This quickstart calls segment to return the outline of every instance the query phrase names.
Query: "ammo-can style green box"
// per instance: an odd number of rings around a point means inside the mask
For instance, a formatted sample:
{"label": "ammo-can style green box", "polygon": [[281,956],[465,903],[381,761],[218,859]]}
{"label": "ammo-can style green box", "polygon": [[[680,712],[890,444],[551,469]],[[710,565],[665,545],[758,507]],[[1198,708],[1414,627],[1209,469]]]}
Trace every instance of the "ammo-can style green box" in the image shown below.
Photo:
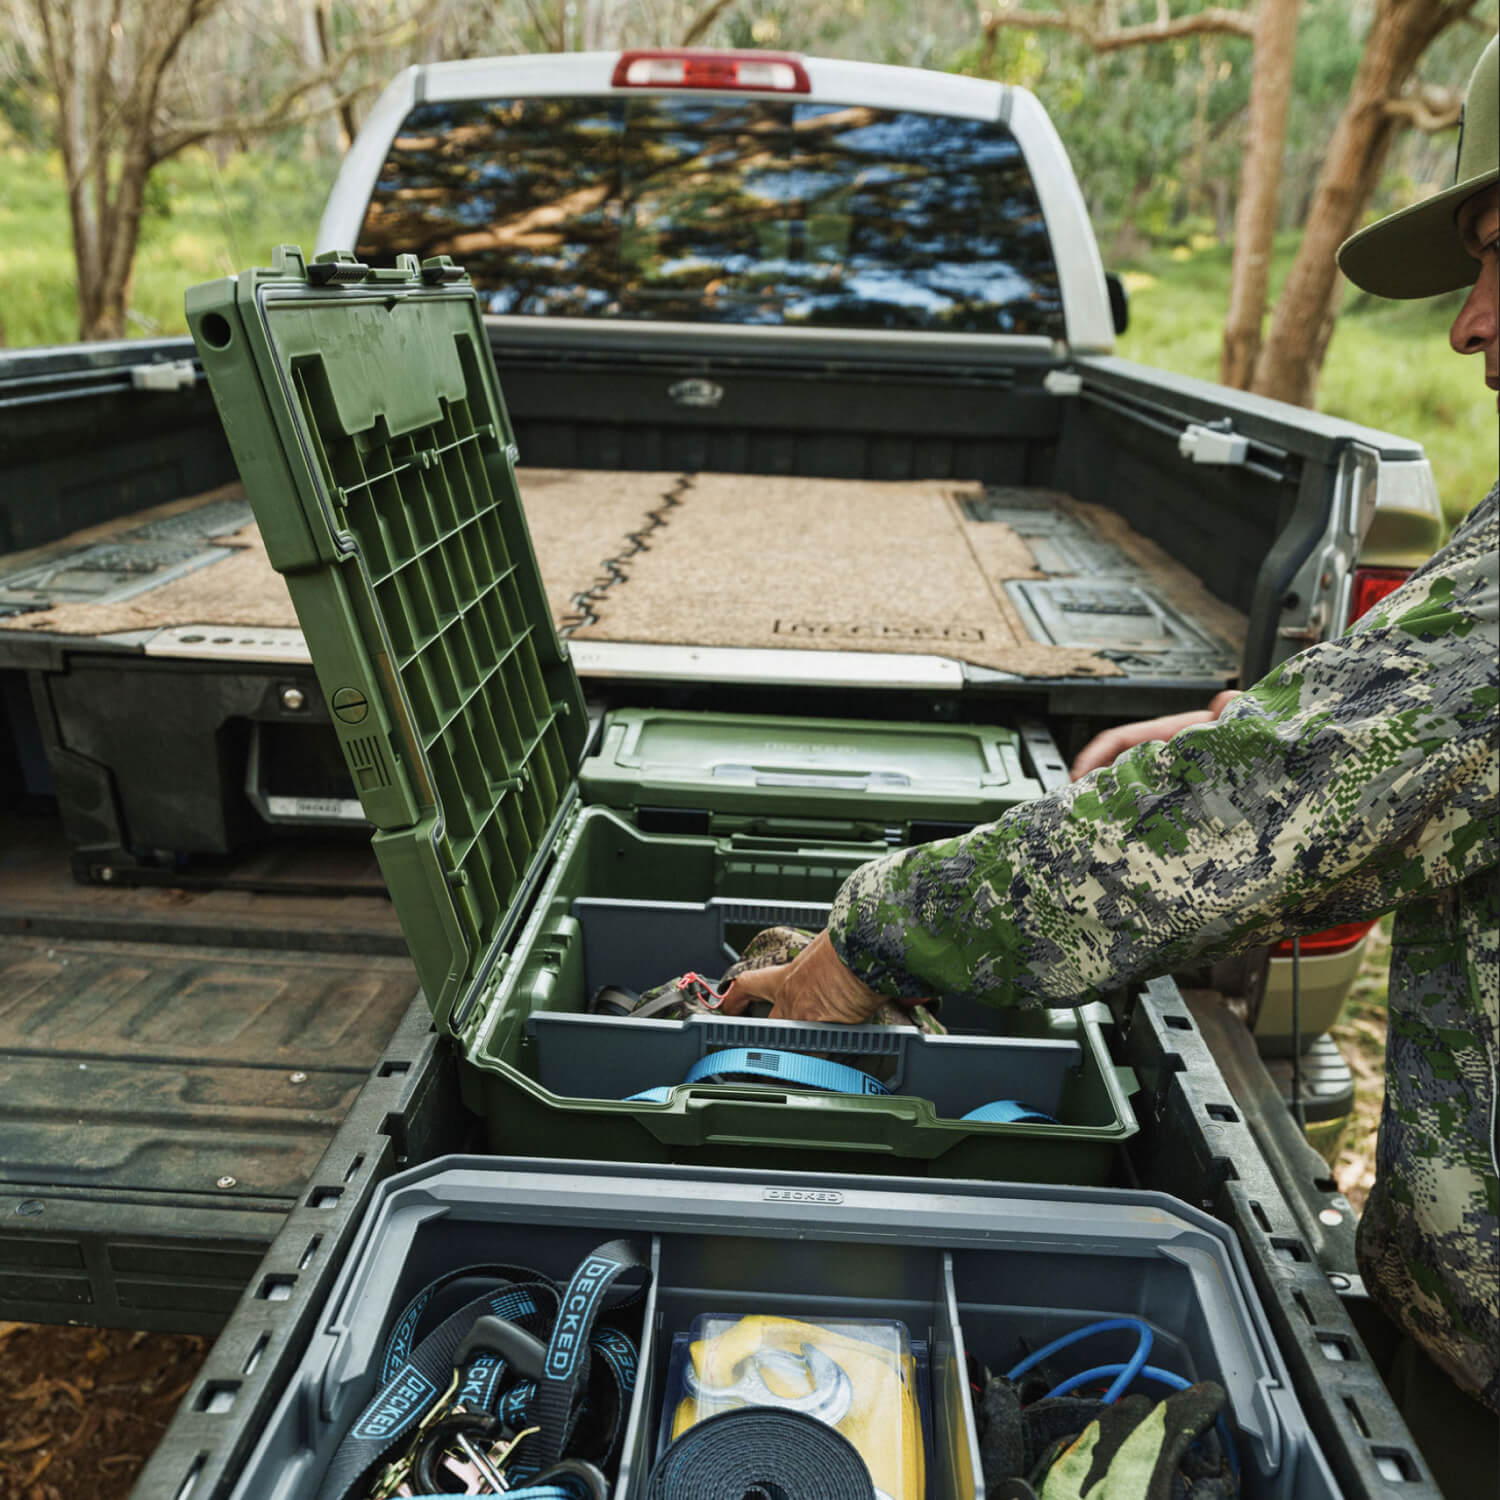
{"label": "ammo-can style green box", "polygon": [[[519,1155],[1089,1183],[1108,1179],[1118,1144],[1135,1133],[1129,1074],[1110,1063],[1103,1011],[943,1013],[953,1035],[719,1018],[647,1022],[586,1014],[590,995],[604,984],[642,988],[690,970],[716,976],[755,929],[781,922],[820,927],[839,884],[861,863],[925,829],[981,823],[1038,794],[1011,729],[626,709],[594,721],[548,609],[515,478],[516,453],[477,301],[463,272],[444,259],[370,270],[343,253],[306,262],[296,247],[278,247],[271,266],[190,289],[188,319],[272,563],[286,578],[427,1002],[464,1057],[466,1098],[485,1117],[493,1149]],[[694,1060],[726,1047],[852,1056],[894,1090],[888,1095],[796,1091],[785,1086],[681,1082]],[[988,1100],[1017,1096],[1058,1123],[985,1123],[958,1117]],[[625,1096],[674,1084],[658,1103]]]}

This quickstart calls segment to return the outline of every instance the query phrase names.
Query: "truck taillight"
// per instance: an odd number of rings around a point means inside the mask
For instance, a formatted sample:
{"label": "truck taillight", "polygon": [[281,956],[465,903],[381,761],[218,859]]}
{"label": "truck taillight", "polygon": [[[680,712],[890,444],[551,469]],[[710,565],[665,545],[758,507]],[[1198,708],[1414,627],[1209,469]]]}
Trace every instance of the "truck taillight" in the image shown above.
{"label": "truck taillight", "polygon": [[1412,570],[1395,568],[1355,568],[1352,585],[1349,624],[1353,624],[1377,603],[1401,587],[1410,576]]}
{"label": "truck taillight", "polygon": [[791,55],[710,50],[635,50],[622,53],[611,76],[613,87],[664,87],[811,93],[811,83],[801,60]]}
{"label": "truck taillight", "polygon": [[[1303,957],[1326,956],[1349,951],[1359,944],[1377,923],[1373,920],[1343,924],[1300,938],[1300,952]],[[1293,957],[1293,941],[1286,939],[1270,948],[1271,957],[1288,958]]]}

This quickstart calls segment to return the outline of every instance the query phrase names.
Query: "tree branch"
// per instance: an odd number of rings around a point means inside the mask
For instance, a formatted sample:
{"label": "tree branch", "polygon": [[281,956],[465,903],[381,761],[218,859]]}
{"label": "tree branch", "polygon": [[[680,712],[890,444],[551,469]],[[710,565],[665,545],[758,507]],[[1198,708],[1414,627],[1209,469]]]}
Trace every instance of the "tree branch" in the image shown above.
{"label": "tree branch", "polygon": [[1195,35],[1213,33],[1253,38],[1255,29],[1253,15],[1220,8],[1210,8],[1198,13],[1131,26],[1110,28],[1096,26],[1090,17],[1069,12],[1039,12],[1007,9],[980,12],[980,21],[986,38],[992,38],[1000,28],[1066,31],[1085,43],[1095,52],[1105,53]]}
{"label": "tree branch", "polygon": [[1386,115],[1403,120],[1413,127],[1430,135],[1459,126],[1463,104],[1462,97],[1450,90],[1441,90],[1429,87],[1416,94],[1384,101],[1383,110]]}
{"label": "tree branch", "polygon": [[726,10],[733,4],[735,0],[712,0],[707,8],[696,17],[683,36],[680,45],[684,47],[692,45],[701,39]]}
{"label": "tree branch", "polygon": [[[325,67],[331,66],[335,55],[331,24],[331,0],[317,0],[314,9],[314,24],[323,63]],[[347,103],[337,109],[344,138],[344,150],[348,149],[357,135],[357,126],[351,106]]]}
{"label": "tree branch", "polygon": [[290,105],[324,81],[319,79],[307,81],[285,95],[275,104],[252,116],[229,116],[218,120],[192,122],[156,139],[152,144],[151,161],[154,166],[189,147],[222,135],[253,135],[303,126],[332,112],[341,112],[362,95],[381,85],[379,81],[369,81],[359,84],[332,98],[322,105],[295,113],[290,112]]}
{"label": "tree branch", "polygon": [[311,91],[336,85],[347,64],[358,55],[386,50],[392,35],[406,25],[409,18],[404,18],[386,29],[348,45],[325,67],[297,79],[266,107],[250,115],[227,115],[215,119],[181,122],[160,132],[151,143],[152,163],[161,161],[192,145],[221,134],[256,134],[302,124],[333,111],[339,111],[377,85],[373,80],[342,92],[318,108],[291,115],[290,108]]}
{"label": "tree branch", "polygon": [[548,19],[541,13],[535,0],[525,0],[526,9],[543,42],[557,50],[564,50],[556,48],[555,39],[549,30]]}

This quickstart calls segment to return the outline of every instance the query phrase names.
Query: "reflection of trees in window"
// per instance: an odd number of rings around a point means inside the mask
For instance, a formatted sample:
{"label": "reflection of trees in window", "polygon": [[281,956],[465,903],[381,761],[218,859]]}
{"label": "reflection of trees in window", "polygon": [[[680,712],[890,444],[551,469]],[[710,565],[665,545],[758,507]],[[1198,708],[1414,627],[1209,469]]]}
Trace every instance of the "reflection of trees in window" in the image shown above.
{"label": "reflection of trees in window", "polygon": [[466,265],[491,311],[1061,335],[1061,304],[1047,231],[1025,163],[1009,131],[999,124],[877,109],[756,99],[646,97],[629,99],[538,99],[421,105],[408,116],[380,174],[361,236],[361,256],[388,263],[397,251],[450,255]]}

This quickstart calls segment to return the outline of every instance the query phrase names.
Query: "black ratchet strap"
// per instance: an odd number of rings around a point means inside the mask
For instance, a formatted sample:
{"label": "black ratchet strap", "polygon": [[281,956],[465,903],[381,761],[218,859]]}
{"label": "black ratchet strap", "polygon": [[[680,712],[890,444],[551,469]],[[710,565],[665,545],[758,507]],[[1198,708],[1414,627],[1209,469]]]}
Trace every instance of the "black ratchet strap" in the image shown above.
{"label": "black ratchet strap", "polygon": [[648,1481],[645,1500],[740,1500],[749,1495],[777,1496],[779,1500],[875,1500],[874,1483],[860,1454],[842,1433],[811,1416],[773,1408],[748,1406],[712,1416],[691,1426],[663,1453]]}
{"label": "black ratchet strap", "polygon": [[[643,1295],[650,1275],[648,1265],[626,1240],[618,1240],[602,1245],[584,1257],[574,1273],[559,1302],[536,1395],[530,1407],[530,1417],[541,1429],[526,1459],[544,1471],[564,1456],[578,1418],[582,1394],[588,1389],[594,1324],[601,1312],[629,1305]],[[626,1413],[618,1413],[622,1425]]]}

